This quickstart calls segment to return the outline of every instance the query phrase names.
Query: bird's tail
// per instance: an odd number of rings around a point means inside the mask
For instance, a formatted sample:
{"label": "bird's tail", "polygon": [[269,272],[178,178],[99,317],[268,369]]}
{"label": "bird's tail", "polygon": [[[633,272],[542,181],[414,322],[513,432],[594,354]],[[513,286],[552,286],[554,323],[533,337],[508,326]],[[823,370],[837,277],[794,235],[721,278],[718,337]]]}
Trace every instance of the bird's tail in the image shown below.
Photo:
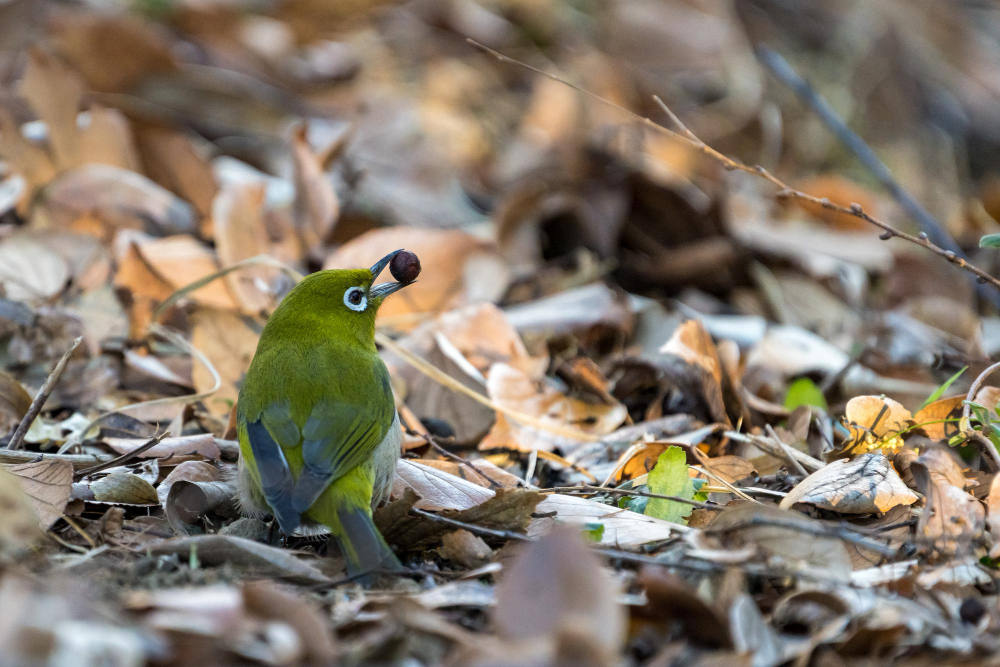
{"label": "bird's tail", "polygon": [[367,508],[346,507],[338,509],[337,514],[342,530],[337,536],[340,547],[346,561],[348,574],[353,576],[376,570],[393,570],[401,568],[401,563],[385,541],[373,522],[370,512]]}

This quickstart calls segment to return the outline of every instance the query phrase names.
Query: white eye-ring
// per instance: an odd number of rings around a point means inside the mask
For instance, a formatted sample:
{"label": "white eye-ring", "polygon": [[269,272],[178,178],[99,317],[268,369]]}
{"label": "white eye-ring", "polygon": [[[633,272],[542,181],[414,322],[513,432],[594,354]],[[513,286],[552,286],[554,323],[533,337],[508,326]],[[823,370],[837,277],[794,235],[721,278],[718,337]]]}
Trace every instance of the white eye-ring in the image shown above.
{"label": "white eye-ring", "polygon": [[350,309],[357,312],[360,312],[365,310],[367,306],[367,298],[364,289],[360,287],[351,287],[344,293],[344,304]]}

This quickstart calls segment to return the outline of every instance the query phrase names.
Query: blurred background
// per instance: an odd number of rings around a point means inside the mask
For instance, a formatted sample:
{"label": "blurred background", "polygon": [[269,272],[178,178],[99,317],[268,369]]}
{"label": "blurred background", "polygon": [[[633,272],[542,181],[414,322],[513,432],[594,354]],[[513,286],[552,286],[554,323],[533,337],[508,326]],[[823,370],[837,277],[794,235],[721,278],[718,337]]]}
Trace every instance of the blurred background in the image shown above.
{"label": "blurred background", "polygon": [[[184,332],[218,369],[224,386],[206,403],[213,430],[221,432],[264,316],[292,283],[274,266],[253,264],[161,308],[169,294],[219,269],[264,253],[304,273],[324,267],[368,265],[390,248],[405,246],[422,256],[424,276],[380,315],[385,328],[405,333],[446,311],[485,300],[501,305],[532,351],[544,347],[559,363],[582,355],[598,361],[633,419],[682,409],[663,402],[662,382],[620,360],[658,349],[682,319],[699,315],[714,336],[736,342],[735,370],[755,397],[781,404],[790,378],[813,377],[834,403],[861,391],[917,400],[964,365],[978,372],[1000,348],[1000,322],[963,273],[925,250],[897,240],[884,243],[864,220],[774,197],[775,187],[751,174],[728,171],[708,156],[571,87],[491,56],[469,38],[676,130],[652,95],[656,94],[707,144],[750,165],[760,164],[794,187],[844,205],[854,203],[903,230],[918,230],[875,179],[810,111],[762,66],[754,50],[762,44],[784,55],[882,159],[900,182],[986,270],[998,269],[997,250],[976,248],[979,237],[1000,230],[1000,12],[992,2],[924,0],[625,0],[608,3],[585,0],[231,1],[46,2],[6,0],[0,4],[0,260],[6,368],[34,387],[75,334],[85,334],[87,354],[71,367],[79,381],[55,396],[71,409],[95,400],[106,410],[146,396],[206,390],[214,379],[184,353],[145,339],[154,317]],[[415,398],[418,417],[443,417]],[[35,326],[24,329],[21,307],[30,309]],[[427,341],[409,347],[428,354]]]}

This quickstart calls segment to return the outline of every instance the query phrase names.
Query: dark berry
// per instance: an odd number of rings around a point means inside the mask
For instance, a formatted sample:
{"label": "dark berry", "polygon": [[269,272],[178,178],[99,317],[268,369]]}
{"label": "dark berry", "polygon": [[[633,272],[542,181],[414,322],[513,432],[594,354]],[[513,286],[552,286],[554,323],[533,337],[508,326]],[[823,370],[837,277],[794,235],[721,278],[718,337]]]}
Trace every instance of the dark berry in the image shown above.
{"label": "dark berry", "polygon": [[421,270],[419,258],[413,252],[402,250],[393,257],[389,266],[391,275],[399,282],[407,283],[415,281]]}

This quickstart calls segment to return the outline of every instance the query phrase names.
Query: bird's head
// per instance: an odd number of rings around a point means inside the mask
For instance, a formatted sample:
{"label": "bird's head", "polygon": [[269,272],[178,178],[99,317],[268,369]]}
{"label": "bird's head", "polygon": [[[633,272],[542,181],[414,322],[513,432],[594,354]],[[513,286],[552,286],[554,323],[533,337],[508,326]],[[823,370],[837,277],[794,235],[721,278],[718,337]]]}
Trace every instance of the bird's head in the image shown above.
{"label": "bird's head", "polygon": [[[343,337],[348,340],[356,338],[366,346],[373,345],[376,315],[380,306],[388,296],[414,282],[420,269],[416,255],[404,250],[396,250],[383,257],[369,269],[336,269],[320,271],[306,276],[292,289],[272,316],[269,323],[279,324],[282,329],[305,325],[309,321],[319,324],[331,337]],[[380,274],[390,265],[394,281],[375,284]]]}

